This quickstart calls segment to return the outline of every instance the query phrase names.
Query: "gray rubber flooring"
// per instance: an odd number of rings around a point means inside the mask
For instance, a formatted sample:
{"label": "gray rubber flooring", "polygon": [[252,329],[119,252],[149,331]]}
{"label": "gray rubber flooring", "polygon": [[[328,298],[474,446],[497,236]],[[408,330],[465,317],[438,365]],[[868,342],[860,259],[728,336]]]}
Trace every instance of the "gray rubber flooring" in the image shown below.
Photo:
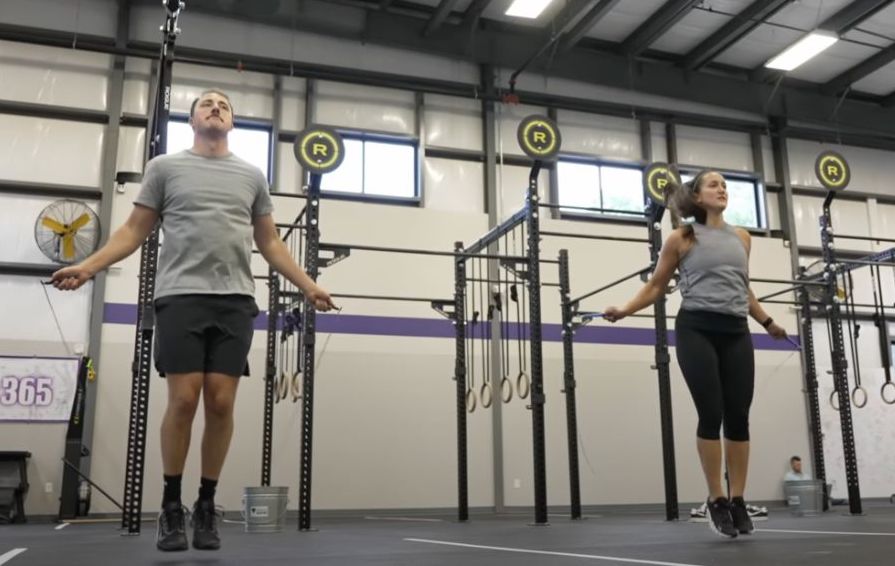
{"label": "gray rubber flooring", "polygon": [[258,565],[442,565],[461,566],[601,564],[606,565],[642,564],[720,566],[808,565],[813,566],[870,565],[877,566],[895,564],[895,504],[865,504],[863,516],[847,516],[847,507],[838,507],[818,517],[792,517],[785,508],[771,509],[769,520],[757,522],[757,533],[730,541],[713,534],[705,523],[665,522],[661,508],[615,510],[574,522],[562,515],[550,515],[550,526],[529,526],[530,515],[473,516],[470,522],[459,524],[450,517],[385,515],[315,519],[316,532],[298,533],[294,519],[284,532],[269,534],[245,533],[241,524],[227,523],[221,529],[223,548],[218,551],[157,552],[154,545],[154,522],[143,522],[143,534],[133,537],[120,536],[116,523],[59,525],[48,523],[0,526],[0,565],[19,566]]}

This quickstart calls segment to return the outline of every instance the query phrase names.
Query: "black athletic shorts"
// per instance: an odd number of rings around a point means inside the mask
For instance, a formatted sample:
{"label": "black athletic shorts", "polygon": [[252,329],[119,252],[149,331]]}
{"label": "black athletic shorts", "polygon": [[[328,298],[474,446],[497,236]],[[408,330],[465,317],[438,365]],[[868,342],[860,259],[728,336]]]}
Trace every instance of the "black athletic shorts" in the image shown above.
{"label": "black athletic shorts", "polygon": [[165,296],[155,300],[155,363],[160,375],[196,372],[216,372],[234,376],[249,375],[247,359],[253,336],[253,322],[260,311],[253,297],[245,295],[190,294]]}

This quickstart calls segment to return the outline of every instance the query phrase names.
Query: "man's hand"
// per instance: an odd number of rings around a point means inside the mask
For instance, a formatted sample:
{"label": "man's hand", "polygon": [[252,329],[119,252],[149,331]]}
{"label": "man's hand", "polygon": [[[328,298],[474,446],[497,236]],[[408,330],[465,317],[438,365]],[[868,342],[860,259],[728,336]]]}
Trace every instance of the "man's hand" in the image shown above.
{"label": "man's hand", "polygon": [[94,273],[80,264],[63,268],[52,274],[51,281],[52,285],[56,288],[62,290],[76,290],[93,277]]}

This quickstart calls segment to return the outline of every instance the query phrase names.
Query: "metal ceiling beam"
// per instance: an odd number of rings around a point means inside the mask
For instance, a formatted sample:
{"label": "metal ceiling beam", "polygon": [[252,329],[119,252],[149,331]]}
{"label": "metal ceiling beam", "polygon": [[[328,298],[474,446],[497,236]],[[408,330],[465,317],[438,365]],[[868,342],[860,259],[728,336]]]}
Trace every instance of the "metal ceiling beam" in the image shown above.
{"label": "metal ceiling beam", "polygon": [[[741,78],[717,73],[691,72],[666,63],[641,60],[632,76],[629,57],[623,54],[573,48],[566,54],[550,61],[549,72],[552,77],[563,78],[618,88],[626,91],[652,94],[751,113],[757,116],[788,116],[791,120],[819,124],[828,123],[831,111],[838,102],[835,98],[810,89],[781,85],[772,99],[773,85],[751,82]],[[523,54],[531,52],[532,34],[488,28],[480,29],[473,39],[474,45],[470,50],[468,34],[458,28],[453,34],[442,34],[426,40],[419,35],[420,24],[409,17],[376,12],[370,12],[364,41],[482,63],[487,62],[501,68],[514,68]],[[840,106],[837,115],[838,124],[844,128],[858,129],[895,141],[895,112],[867,102],[847,99]],[[533,71],[544,72],[547,65],[539,62],[533,64]]]}
{"label": "metal ceiling beam", "polygon": [[569,31],[573,28],[588,10],[596,5],[599,0],[587,0],[576,3],[571,2],[564,5],[561,11],[551,20],[549,32],[540,47],[529,55],[521,65],[514,71],[509,80],[510,91],[515,92],[516,78],[545,53],[556,45],[559,40]]}
{"label": "metal ceiling beam", "polygon": [[423,37],[428,37],[438,29],[451,13],[458,2],[458,0],[441,0],[434,13],[427,23],[427,24],[423,32]]}
{"label": "metal ceiling beam", "polygon": [[[794,121],[821,126],[829,123],[830,112],[839,101],[816,90],[783,84],[769,103],[773,85],[755,83],[719,73],[691,72],[666,63],[643,60],[633,70],[626,55],[578,48],[550,62],[550,76],[616,88],[623,92],[650,94],[747,113],[726,118],[719,115],[720,111],[704,110],[697,107],[688,112],[657,105],[650,107],[627,100],[612,102],[582,96],[561,98],[545,93],[519,91],[524,103],[605,114],[628,115],[633,111],[639,116],[654,116],[658,120],[691,123],[697,119],[703,127],[735,128],[736,124],[763,129],[768,116],[785,116]],[[450,57],[455,60],[477,63],[490,61],[495,67],[512,68],[532,48],[533,34],[483,27],[471,40],[467,29],[452,25],[431,38],[420,37],[425,21],[414,16],[371,10],[363,38],[359,35],[349,40]],[[385,73],[340,67],[268,57],[254,57],[241,53],[180,47],[175,56],[177,61],[230,69],[240,64],[248,71],[299,76],[357,84],[405,89],[464,97],[481,97],[480,84],[434,79],[409,74],[401,69]],[[886,108],[864,101],[844,99],[838,109],[836,125],[844,143],[865,145],[849,139],[858,133],[881,146],[895,147],[895,108]],[[0,39],[71,48],[73,33],[0,24]],[[112,40],[79,35],[76,48],[152,59],[157,57],[157,46],[151,42],[131,42],[126,49],[117,48]],[[543,73],[546,65],[538,65],[535,70]]]}
{"label": "metal ceiling beam", "polygon": [[590,30],[618,4],[619,0],[601,0],[590,8],[588,12],[584,13],[587,8],[585,2],[581,10],[579,10],[579,14],[584,14],[573,28],[567,32],[561,40],[559,49],[559,53],[563,53],[574,47]]}
{"label": "metal ceiling beam", "polygon": [[711,61],[756,28],[765,20],[793,1],[794,0],[756,0],[736,15],[732,19],[686,54],[681,61],[681,66],[689,70],[695,70],[700,68]]}
{"label": "metal ceiling beam", "polygon": [[474,0],[467,9],[464,15],[462,23],[464,27],[475,25],[481,17],[484,12],[491,3],[492,0]]}
{"label": "metal ceiling beam", "polygon": [[645,50],[655,41],[690,12],[692,8],[701,3],[702,0],[669,0],[654,13],[622,42],[621,49],[627,55],[638,55]]}
{"label": "metal ceiling beam", "polygon": [[875,72],[885,66],[895,61],[895,43],[835,77],[821,87],[821,91],[827,94],[836,94],[844,90],[849,87],[854,83]]}
{"label": "metal ceiling beam", "polygon": [[[853,29],[882,9],[893,3],[893,0],[855,0],[820,24],[817,29],[833,32],[840,36]],[[752,70],[750,74],[750,79],[757,82],[765,82],[785,74],[780,71],[769,69],[759,66]],[[835,77],[821,89],[828,94],[836,85],[831,84],[839,77]],[[844,89],[846,85],[836,89],[840,91]]]}
{"label": "metal ceiling beam", "polygon": [[837,32],[837,34],[842,35],[853,29],[882,9],[893,3],[893,0],[855,0],[833,15],[818,26],[818,29]]}

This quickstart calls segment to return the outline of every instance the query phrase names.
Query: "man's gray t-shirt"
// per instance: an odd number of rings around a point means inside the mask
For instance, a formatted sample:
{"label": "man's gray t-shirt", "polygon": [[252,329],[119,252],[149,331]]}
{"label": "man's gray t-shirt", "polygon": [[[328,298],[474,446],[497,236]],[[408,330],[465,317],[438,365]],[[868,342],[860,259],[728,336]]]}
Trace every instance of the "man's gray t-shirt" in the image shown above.
{"label": "man's gray t-shirt", "polygon": [[273,209],[265,176],[258,168],[232,154],[225,157],[204,157],[187,150],[173,154],[158,156],[147,164],[140,192],[134,203],[156,210],[162,218],[163,243],[160,247],[155,297],[186,294],[237,294],[254,296],[254,283],[251,271],[253,218],[271,213]]}

